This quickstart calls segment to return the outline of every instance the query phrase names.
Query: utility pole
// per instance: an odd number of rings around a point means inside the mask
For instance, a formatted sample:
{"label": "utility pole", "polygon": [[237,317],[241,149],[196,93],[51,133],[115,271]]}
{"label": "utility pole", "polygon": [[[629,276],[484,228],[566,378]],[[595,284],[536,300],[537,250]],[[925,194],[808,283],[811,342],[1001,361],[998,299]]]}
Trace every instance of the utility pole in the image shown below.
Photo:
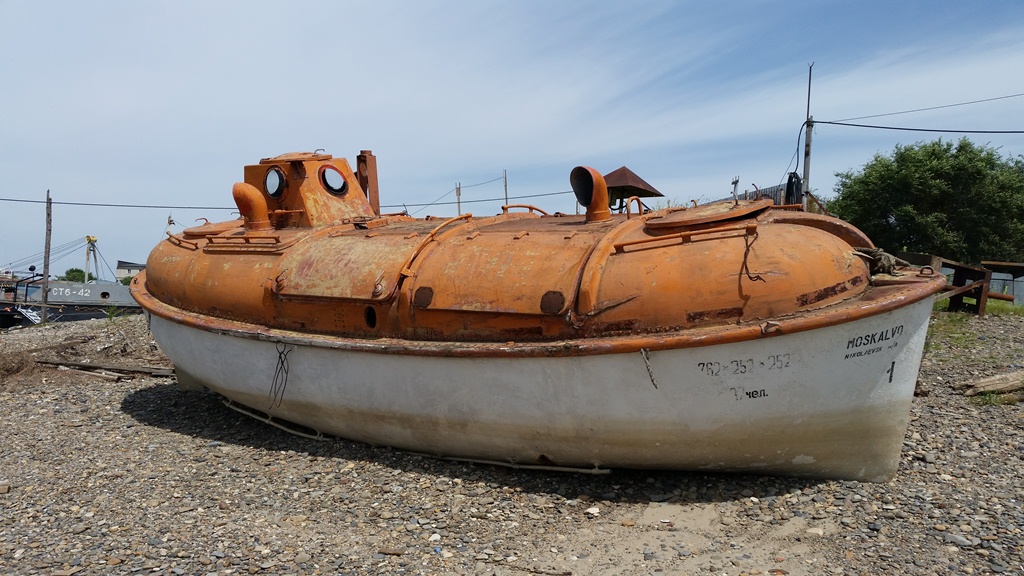
{"label": "utility pole", "polygon": [[457,205],[457,211],[458,209],[457,215],[461,216],[462,212],[461,211],[461,182],[459,182],[456,187]]}
{"label": "utility pole", "polygon": [[508,205],[508,193],[507,174],[507,170],[503,169],[504,194],[505,201],[505,205]]}
{"label": "utility pole", "polygon": [[805,138],[804,165],[803,172],[802,195],[802,201],[803,209],[806,210],[808,206],[808,195],[810,191],[809,183],[810,169],[811,140],[813,125],[813,118],[810,113],[811,83],[814,62],[809,65],[808,76],[807,108],[805,127],[806,131]]}
{"label": "utility pole", "polygon": [[52,203],[49,190],[47,190],[46,199],[46,218],[45,241],[44,253],[42,297],[41,323],[45,324],[47,320],[49,285],[48,286],[52,223]]}
{"label": "utility pole", "polygon": [[808,205],[808,196],[810,192],[809,182],[810,168],[811,141],[813,125],[813,117],[808,116],[806,123],[805,144],[802,193],[802,204],[805,211]]}

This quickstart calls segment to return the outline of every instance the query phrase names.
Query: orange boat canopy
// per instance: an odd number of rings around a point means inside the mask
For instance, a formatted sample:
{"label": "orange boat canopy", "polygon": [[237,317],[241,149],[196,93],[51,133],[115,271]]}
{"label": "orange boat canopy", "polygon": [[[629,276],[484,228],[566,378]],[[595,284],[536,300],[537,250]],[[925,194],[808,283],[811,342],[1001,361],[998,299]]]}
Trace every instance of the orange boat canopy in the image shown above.
{"label": "orange boat canopy", "polygon": [[512,341],[551,341],[612,335],[665,333],[699,327],[758,321],[819,309],[863,295],[872,282],[868,263],[854,248],[873,246],[861,232],[841,220],[773,205],[770,200],[728,202],[642,213],[638,199],[627,200],[627,214],[610,214],[606,182],[596,170],[581,167],[572,171],[571,181],[587,215],[548,214],[533,206],[507,205],[499,215],[477,218],[467,213],[448,219],[415,219],[403,214],[379,214],[374,157],[364,150],[355,173],[346,160],[319,153],[290,153],[245,167],[243,180],[232,191],[241,216],[240,220],[204,224],[170,236],[153,251],[147,263],[146,288],[153,297],[185,311],[262,326],[352,337],[495,342]]}

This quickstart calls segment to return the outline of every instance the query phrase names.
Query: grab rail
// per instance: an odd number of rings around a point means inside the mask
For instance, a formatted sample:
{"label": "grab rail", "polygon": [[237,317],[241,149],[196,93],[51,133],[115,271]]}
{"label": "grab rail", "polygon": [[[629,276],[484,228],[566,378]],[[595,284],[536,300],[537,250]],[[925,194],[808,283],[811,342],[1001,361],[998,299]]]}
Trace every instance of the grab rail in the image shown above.
{"label": "grab rail", "polygon": [[686,231],[667,235],[631,240],[613,244],[614,252],[621,253],[627,247],[669,240],[679,239],[684,242],[693,240],[693,236],[704,235],[726,232],[735,232],[740,231],[744,232],[744,236],[756,234],[757,222],[751,222],[749,223],[707,229]]}
{"label": "grab rail", "polygon": [[407,258],[401,269],[401,275],[407,277],[413,275],[410,267],[414,261],[429,242],[434,240],[440,230],[459,220],[467,220],[472,218],[472,213],[466,213],[446,220],[432,230],[416,247]]}
{"label": "grab rail", "polygon": [[530,213],[536,212],[541,214],[545,216],[549,216],[550,214],[542,209],[532,205],[526,204],[510,204],[502,206],[502,214],[508,214],[508,210],[511,208],[522,208],[527,209]]}
{"label": "grab rail", "polygon": [[643,214],[643,205],[640,197],[636,196],[632,196],[627,199],[626,204],[627,220],[632,219],[632,215],[631,208],[632,202],[635,200],[637,204],[637,214],[638,216]]}

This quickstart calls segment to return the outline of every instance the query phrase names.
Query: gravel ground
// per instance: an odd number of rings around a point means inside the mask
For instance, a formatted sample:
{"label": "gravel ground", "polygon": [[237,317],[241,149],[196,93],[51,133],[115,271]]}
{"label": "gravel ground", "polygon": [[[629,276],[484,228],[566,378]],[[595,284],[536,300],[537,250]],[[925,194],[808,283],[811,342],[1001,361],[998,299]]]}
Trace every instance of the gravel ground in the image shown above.
{"label": "gravel ground", "polygon": [[977,317],[937,313],[922,370],[899,473],[891,483],[879,484],[749,476],[618,470],[603,476],[506,469],[437,459],[340,440],[313,440],[291,435],[226,408],[213,393],[178,390],[173,378],[136,374],[116,382],[33,362],[38,359],[167,367],[141,316],[53,325],[0,334],[0,420],[5,428],[0,446],[0,574],[495,574],[512,575],[659,574],[957,574],[1021,573],[1024,569],[1021,407],[1000,397],[966,398],[954,390],[959,384],[1024,366],[1024,318],[1012,316]]}

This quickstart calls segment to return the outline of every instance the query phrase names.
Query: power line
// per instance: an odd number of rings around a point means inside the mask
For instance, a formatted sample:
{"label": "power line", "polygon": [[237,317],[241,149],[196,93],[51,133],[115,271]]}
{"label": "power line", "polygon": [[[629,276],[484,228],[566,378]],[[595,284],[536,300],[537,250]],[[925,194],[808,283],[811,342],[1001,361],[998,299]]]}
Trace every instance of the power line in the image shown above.
{"label": "power line", "polygon": [[[119,208],[150,209],[192,210],[228,210],[237,211],[237,207],[185,206],[154,205],[115,204],[105,203],[68,202],[51,201],[55,205]],[[454,205],[458,202],[438,202],[456,190],[452,189],[433,202],[425,203],[382,205],[382,208],[423,207],[434,205]],[[560,195],[573,193],[570,191],[516,196],[510,196],[508,200]],[[0,198],[0,202],[7,202],[45,204],[46,200],[33,200],[9,198]],[[471,200],[462,200],[463,204],[500,201],[504,201],[505,197]],[[467,188],[495,182],[503,178],[499,178],[482,183],[464,186],[461,188]]]}
{"label": "power line", "polygon": [[850,123],[835,121],[814,121],[814,124],[826,124],[842,126],[868,128],[891,130],[922,132],[945,133],[976,134],[1024,134],[1024,130],[963,130],[941,129],[915,128],[872,125]]}
{"label": "power line", "polygon": [[796,149],[785,172],[779,182],[780,186],[787,178],[789,173],[789,167],[793,165],[793,171],[798,171],[800,166],[799,159],[799,155],[801,151],[801,144],[807,123],[806,120],[801,126],[799,131],[796,145]]}
{"label": "power line", "polygon": [[[58,246],[51,249],[51,259],[55,261],[69,254],[76,252],[86,245],[86,241],[83,237]],[[10,262],[8,266],[12,269],[21,269],[27,267],[28,265],[42,262],[45,256],[44,252],[39,252],[29,256]]]}
{"label": "power line", "polygon": [[[436,202],[416,204],[381,205],[382,208],[424,207],[435,205],[441,206],[444,205],[455,205],[459,202]],[[572,191],[557,192],[528,195],[514,196],[510,196],[508,200],[531,198],[554,196],[559,195],[572,194]],[[461,204],[480,203],[487,202],[506,201],[503,196],[498,198],[493,198],[470,200],[462,200]]]}
{"label": "power line", "polygon": [[[419,212],[424,208],[433,205],[454,204],[452,203],[439,203],[439,201],[448,196],[459,188],[463,189],[476,187],[502,180],[504,176],[484,182],[462,186],[452,189],[432,202],[427,204],[413,204],[395,205],[381,206],[384,207],[395,207],[420,206],[420,210],[412,213],[413,215]],[[470,204],[470,201],[465,202]]]}
{"label": "power line", "polygon": [[[83,206],[96,207],[123,208],[156,209],[184,209],[207,210],[238,210],[234,207],[189,206],[148,205],[96,203],[56,201],[52,201],[53,205]],[[36,200],[5,198],[0,198],[0,201],[22,203],[46,204],[46,200]]]}
{"label": "power line", "polygon": [[470,188],[484,185],[502,180],[504,177],[502,176],[488,181],[469,185],[461,186],[462,189]]}
{"label": "power line", "polygon": [[[439,201],[456,191],[457,188],[454,188],[449,191],[436,199],[432,202],[424,204],[413,204],[413,206],[417,206],[426,207],[439,203]],[[384,207],[402,207],[404,208],[409,205],[398,205],[400,206],[393,205],[381,206]],[[415,214],[416,212],[411,213]],[[450,203],[445,204],[451,204]]]}
{"label": "power line", "polygon": [[1023,93],[1009,95],[972,101],[945,105],[915,109],[903,111],[849,118],[842,119],[831,122],[819,122],[822,123],[839,123],[851,121],[882,117],[927,111],[975,104],[1013,98],[1024,96]]}

